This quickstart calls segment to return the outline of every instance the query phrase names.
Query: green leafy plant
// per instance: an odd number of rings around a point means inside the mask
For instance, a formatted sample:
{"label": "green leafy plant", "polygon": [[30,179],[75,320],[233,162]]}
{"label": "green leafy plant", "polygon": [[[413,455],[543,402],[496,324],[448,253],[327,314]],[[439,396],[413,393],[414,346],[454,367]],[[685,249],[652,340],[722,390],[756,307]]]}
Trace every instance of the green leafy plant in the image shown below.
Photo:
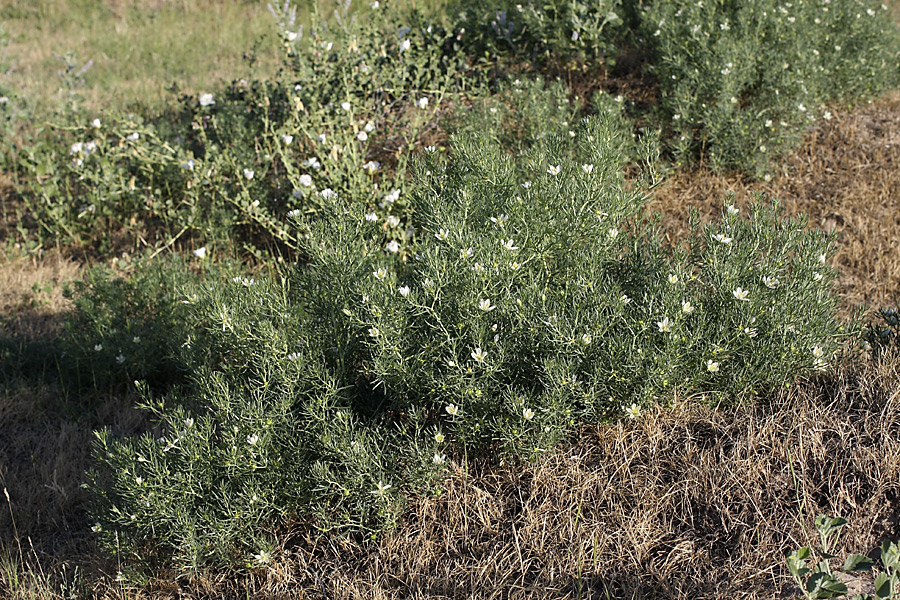
{"label": "green leafy plant", "polygon": [[896,84],[898,77],[897,57],[900,50],[900,36],[892,20],[885,17],[887,7],[874,2],[807,0],[785,3],[770,0],[748,3],[722,1],[694,2],[650,1],[640,13],[639,37],[652,49],[649,70],[660,84],[662,124],[677,160],[691,163],[700,156],[708,157],[710,165],[717,170],[740,169],[761,177],[768,172],[771,159],[796,144],[805,130],[818,120],[831,118],[825,103],[859,101]]}
{"label": "green leafy plant", "polygon": [[[818,515],[815,520],[815,526],[818,532],[821,546],[813,548],[806,546],[791,552],[787,559],[788,570],[807,599],[818,599],[844,597],[848,594],[848,587],[836,574],[830,562],[838,556],[831,553],[840,536],[840,531],[848,522],[843,518]],[[900,547],[896,543],[885,540],[881,545],[881,559],[885,570],[876,575],[874,581],[874,594],[865,593],[854,595],[852,600],[882,600],[900,597]],[[849,554],[839,572],[846,573],[857,573],[871,570],[875,564],[873,560],[865,556],[857,554]]]}
{"label": "green leafy plant", "polygon": [[446,153],[425,152],[409,195],[414,236],[398,241],[394,215],[331,197],[312,218],[296,217],[305,261],[273,277],[243,275],[206,279],[177,299],[183,323],[170,345],[183,345],[185,363],[193,366],[185,385],[166,394],[144,391],[142,406],[153,414],[157,425],[143,436],[119,439],[100,432],[90,487],[95,491],[97,528],[106,544],[117,540],[139,559],[154,551],[173,556],[180,567],[191,570],[208,563],[249,567],[266,566],[277,549],[273,532],[294,526],[328,532],[363,531],[373,536],[399,519],[405,497],[441,491],[440,479],[449,461],[480,454],[522,460],[549,452],[579,424],[640,415],[641,406],[668,403],[676,394],[729,402],[764,393],[802,374],[830,369],[847,333],[834,318],[827,236],[805,230],[802,222],[779,222],[772,207],[759,206],[744,217],[729,203],[720,222],[698,229],[684,249],[667,249],[643,214],[649,179],[638,185],[625,180],[626,149],[635,143],[617,112],[609,111],[568,127],[561,135],[536,136],[522,154],[509,154],[492,135],[455,137]]}

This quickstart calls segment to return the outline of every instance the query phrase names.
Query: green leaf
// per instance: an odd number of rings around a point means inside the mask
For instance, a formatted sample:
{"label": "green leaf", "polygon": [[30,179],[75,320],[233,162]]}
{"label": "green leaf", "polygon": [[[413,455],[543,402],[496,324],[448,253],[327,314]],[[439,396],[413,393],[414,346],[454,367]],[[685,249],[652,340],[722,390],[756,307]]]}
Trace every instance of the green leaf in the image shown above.
{"label": "green leaf", "polygon": [[847,523],[846,519],[839,517],[835,517],[831,518],[825,515],[819,514],[815,520],[815,527],[823,538],[829,537],[833,534],[841,529]]}
{"label": "green leaf", "polygon": [[874,565],[874,561],[865,556],[856,554],[850,554],[847,558],[844,564],[843,570],[848,573],[853,572],[858,572],[870,570]]}
{"label": "green leaf", "polygon": [[876,596],[881,599],[886,599],[891,597],[892,593],[892,588],[889,576],[886,573],[882,572],[876,576],[874,584]]}
{"label": "green leaf", "polygon": [[819,572],[812,575],[807,582],[806,587],[807,591],[811,597],[819,599],[839,597],[846,594],[848,590],[845,584],[826,572]]}
{"label": "green leaf", "polygon": [[887,540],[883,540],[881,547],[881,559],[886,568],[897,568],[900,564],[900,547],[897,543]]}

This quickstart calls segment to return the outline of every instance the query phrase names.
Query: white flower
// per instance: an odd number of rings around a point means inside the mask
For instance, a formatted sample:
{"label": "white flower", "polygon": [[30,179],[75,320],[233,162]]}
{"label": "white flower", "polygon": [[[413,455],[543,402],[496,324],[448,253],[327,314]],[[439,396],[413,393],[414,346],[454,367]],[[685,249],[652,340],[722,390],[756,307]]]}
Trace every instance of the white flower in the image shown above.
{"label": "white flower", "polygon": [[749,337],[753,338],[757,336],[759,331],[755,328],[745,327],[744,329],[744,333]]}
{"label": "white flower", "polygon": [[200,106],[204,106],[204,107],[213,105],[215,103],[213,95],[209,93],[203,93],[199,95],[199,102]]}
{"label": "white flower", "polygon": [[471,258],[474,254],[474,250],[472,247],[468,247],[468,248],[460,250],[460,258],[464,259]]}
{"label": "white flower", "polygon": [[254,178],[255,173],[253,170],[249,169],[243,169],[243,173],[246,179],[251,180]]}
{"label": "white flower", "polygon": [[98,343],[94,347],[94,351],[99,352],[103,350],[103,345]]}
{"label": "white flower", "polygon": [[137,484],[140,485],[143,483],[143,478],[139,476],[137,476],[135,481],[136,481]]}
{"label": "white flower", "polygon": [[592,337],[589,333],[585,333],[584,335],[583,333],[581,340],[584,345],[590,345],[592,341]]}
{"label": "white flower", "polygon": [[298,37],[298,33],[296,32],[287,31],[285,35],[288,42],[292,42],[296,40]]}
{"label": "white flower", "polygon": [[255,561],[258,565],[265,565],[271,562],[272,558],[270,553],[262,549],[259,553],[254,555],[253,557]]}
{"label": "white flower", "polygon": [[97,522],[91,527],[92,532],[97,533],[102,532],[102,528],[101,523]]}
{"label": "white flower", "polygon": [[325,188],[318,193],[324,199],[331,199],[336,198],[337,194],[333,190],[329,188]]}
{"label": "white flower", "polygon": [[350,103],[345,101],[341,103],[341,108],[346,111],[350,111],[351,109],[351,105]]}
{"label": "white flower", "polygon": [[370,337],[375,338],[376,338],[380,335],[380,331],[377,327],[373,327],[368,329],[368,333]]}
{"label": "white flower", "polygon": [[398,200],[400,196],[401,192],[399,189],[395,189],[385,195],[384,200],[385,204],[392,204]]}
{"label": "white flower", "polygon": [[471,356],[475,361],[479,363],[483,363],[486,359],[487,353],[477,346],[471,354]]}
{"label": "white flower", "polygon": [[[457,405],[453,404],[448,404],[445,409],[447,413],[451,416],[455,416],[458,415],[459,411],[459,407]],[[440,437],[443,438],[443,436]]]}
{"label": "white flower", "polygon": [[402,52],[410,49],[411,45],[411,43],[409,39],[405,39],[401,42],[400,47],[400,51]]}
{"label": "white flower", "polygon": [[186,170],[190,170],[192,171],[194,169],[195,163],[193,159],[189,159],[189,160],[181,165],[182,168]]}
{"label": "white flower", "polygon": [[127,136],[126,137],[127,140],[132,141],[136,141],[140,138],[140,134],[137,132],[133,132],[133,133]]}
{"label": "white flower", "polygon": [[528,408],[524,408],[526,409],[523,409],[523,417],[527,420],[529,421],[533,419],[535,415],[535,413],[532,409]]}
{"label": "white flower", "polygon": [[513,261],[509,263],[509,266],[512,270],[517,271],[520,267],[521,265],[517,262]]}
{"label": "white flower", "polygon": [[636,403],[632,403],[630,407],[625,407],[625,412],[629,418],[633,420],[639,418],[641,411],[640,407]]}
{"label": "white flower", "polygon": [[583,164],[582,167],[581,167],[584,173],[588,174],[592,173],[594,169],[594,165],[592,164]]}
{"label": "white flower", "polygon": [[301,211],[298,209],[293,209],[289,211],[288,210],[287,216],[288,218],[295,219],[301,216]]}
{"label": "white flower", "polygon": [[385,484],[379,481],[377,485],[376,489],[371,492],[372,494],[383,498],[388,490],[392,488],[392,484]]}
{"label": "white flower", "polygon": [[295,362],[299,360],[302,356],[299,352],[293,352],[287,356],[288,360],[293,361]]}
{"label": "white flower", "polygon": [[116,357],[116,362],[121,365],[122,364],[126,361],[126,357],[121,353],[119,353]]}
{"label": "white flower", "polygon": [[532,185],[530,181],[527,181],[523,183],[522,186],[524,189],[529,189],[531,186]]}
{"label": "white flower", "polygon": [[713,239],[723,244],[728,245],[732,243],[732,238],[724,235],[725,234],[717,234],[713,235]]}
{"label": "white flower", "polygon": [[813,361],[813,366],[815,370],[820,371],[826,371],[829,366],[828,362],[821,358],[818,358]]}
{"label": "white flower", "polygon": [[508,220],[508,218],[505,214],[501,214],[496,217],[490,217],[490,221],[494,223],[500,227],[503,228]]}
{"label": "white flower", "polygon": [[779,281],[777,277],[763,276],[761,281],[770,289],[775,289],[779,285]]}
{"label": "white flower", "polygon": [[824,253],[820,253],[817,258],[818,262],[823,265],[826,263],[826,259],[827,259],[826,255]]}
{"label": "white flower", "polygon": [[126,581],[126,578],[122,572],[123,571],[117,571],[116,577],[115,577],[114,581],[118,582],[122,582]]}
{"label": "white flower", "polygon": [[101,122],[99,118],[95,118],[91,123],[91,126],[96,129],[102,128],[101,127]]}
{"label": "white flower", "polygon": [[608,230],[608,234],[613,240],[617,237],[619,232],[617,228],[612,228]]}
{"label": "white flower", "polygon": [[363,169],[367,171],[370,175],[371,174],[375,173],[381,166],[380,162],[374,161],[370,161],[363,165]]}
{"label": "white flower", "polygon": [[386,244],[385,248],[388,252],[393,253],[398,253],[400,248],[399,243],[395,240],[391,240]]}
{"label": "white flower", "polygon": [[501,240],[501,246],[506,249],[512,251],[520,249],[514,245],[514,240],[511,238],[507,240]]}
{"label": "white flower", "polygon": [[82,142],[74,142],[70,147],[70,154],[78,154],[82,152],[84,146]]}
{"label": "white flower", "polygon": [[374,212],[369,212],[371,213],[366,213],[364,219],[368,222],[372,222],[372,223],[376,222],[378,218],[376,213]]}
{"label": "white flower", "polygon": [[745,290],[740,287],[738,287],[733,290],[732,294],[737,300],[744,301],[749,301],[749,291]]}
{"label": "white flower", "polygon": [[822,347],[820,346],[814,346],[812,349],[812,353],[815,358],[822,358],[824,355],[824,351]]}
{"label": "white flower", "polygon": [[291,144],[293,140],[293,136],[289,134],[282,135],[282,139],[286,146]]}
{"label": "white flower", "polygon": [[249,445],[256,445],[259,439],[258,435],[256,434],[251,434],[247,436],[246,440]]}
{"label": "white flower", "polygon": [[400,220],[398,216],[392,215],[386,216],[386,222],[389,227],[395,228],[399,226]]}
{"label": "white flower", "polygon": [[361,131],[357,134],[357,138],[360,142],[364,142],[368,140],[368,135],[365,131]]}
{"label": "white flower", "polygon": [[374,271],[373,273],[374,277],[379,280],[381,281],[385,280],[388,274],[387,270],[385,268],[381,267]]}
{"label": "white flower", "polygon": [[436,151],[436,147],[432,145],[430,145],[425,147],[425,151],[430,153],[434,153]]}
{"label": "white flower", "polygon": [[141,342],[141,340],[140,336],[134,336],[133,339],[133,343],[137,343],[136,344]]}
{"label": "white flower", "polygon": [[706,362],[706,367],[709,372],[713,372],[714,373],[719,371],[719,363],[712,360],[713,359],[708,359]]}
{"label": "white flower", "polygon": [[375,130],[375,125],[372,121],[368,121],[364,127],[365,131],[370,133]]}
{"label": "white flower", "polygon": [[488,299],[480,299],[479,302],[479,309],[485,312],[489,312],[495,310],[496,306],[491,304],[491,301]]}
{"label": "white flower", "polygon": [[823,279],[823,275],[819,272],[814,272],[813,277],[814,280],[816,281],[820,281]]}
{"label": "white flower", "polygon": [[668,317],[664,317],[662,320],[657,322],[658,328],[661,333],[667,333],[671,332],[672,328],[672,324]]}
{"label": "white flower", "polygon": [[630,303],[631,303],[632,299],[624,293],[619,299],[622,303],[626,305]]}
{"label": "white flower", "polygon": [[416,104],[420,109],[424,109],[427,108],[429,101],[427,97],[421,97],[416,103]]}
{"label": "white flower", "polygon": [[320,143],[324,144],[326,141],[326,137],[327,137],[325,133],[324,133],[317,135],[317,141]]}
{"label": "white flower", "polygon": [[206,256],[207,252],[207,248],[204,246],[193,251],[193,255],[197,257],[197,258],[204,259]]}
{"label": "white flower", "polygon": [[739,214],[740,210],[739,208],[732,204],[727,206],[726,205],[726,210],[729,215],[735,216]]}
{"label": "white flower", "polygon": [[440,241],[444,241],[448,238],[449,232],[447,229],[440,229],[438,233],[435,234],[435,237]]}
{"label": "white flower", "polygon": [[370,2],[370,6],[373,10],[377,10],[379,8],[380,4],[378,0],[376,0],[371,3]]}
{"label": "white flower", "polygon": [[298,180],[299,184],[305,187],[312,187],[313,183],[312,177],[308,174],[301,174]]}
{"label": "white flower", "polygon": [[435,464],[439,465],[444,463],[446,459],[446,455],[441,453],[436,452],[434,455],[432,460],[434,464]]}
{"label": "white flower", "polygon": [[688,301],[686,300],[682,302],[682,312],[686,314],[688,314],[692,313],[695,309],[695,307]]}
{"label": "white flower", "polygon": [[434,438],[436,443],[443,443],[445,439],[445,437],[442,432],[439,431],[435,433]]}
{"label": "white flower", "polygon": [[677,275],[675,274],[670,274],[668,277],[668,282],[671,284],[675,284],[677,283],[679,279]]}
{"label": "white flower", "polygon": [[406,297],[408,297],[410,293],[410,287],[406,286],[401,286],[398,290],[401,296]]}
{"label": "white flower", "polygon": [[561,166],[559,165],[550,165],[547,170],[548,174],[549,174],[554,176],[560,174],[561,170]]}

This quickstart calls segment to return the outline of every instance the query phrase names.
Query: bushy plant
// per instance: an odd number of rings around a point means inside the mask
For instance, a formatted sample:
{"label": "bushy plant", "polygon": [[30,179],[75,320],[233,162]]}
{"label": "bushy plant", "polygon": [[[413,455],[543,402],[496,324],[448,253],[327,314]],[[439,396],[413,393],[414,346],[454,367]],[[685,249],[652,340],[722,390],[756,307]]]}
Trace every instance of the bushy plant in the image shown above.
{"label": "bushy plant", "polygon": [[505,56],[540,63],[567,61],[583,65],[614,64],[625,30],[622,16],[623,0],[597,0],[590,2],[571,0],[529,1],[520,3],[504,2],[489,2],[482,0],[465,0],[450,6],[449,11],[458,15],[458,38],[471,54],[493,60]]}
{"label": "bushy plant", "polygon": [[893,21],[887,17],[886,6],[867,0],[812,0],[745,2],[718,0],[699,2],[682,0],[648,2],[640,14],[639,34],[651,50],[650,71],[655,75],[662,95],[660,109],[677,160],[690,163],[703,154],[714,169],[741,169],[758,176],[767,173],[772,158],[792,147],[815,121],[831,118],[824,104],[835,101],[857,102],[898,83],[898,57],[900,37]]}
{"label": "bushy plant", "polygon": [[305,224],[304,262],[279,279],[241,277],[204,283],[184,298],[192,371],[189,387],[162,397],[147,393],[144,404],[159,420],[155,431],[129,440],[100,434],[91,486],[97,491],[97,528],[111,545],[116,539],[143,557],[146,542],[173,554],[185,569],[209,562],[255,566],[272,560],[274,532],[293,525],[330,531],[377,530],[396,521],[406,495],[440,491],[439,478],[448,460],[490,451],[512,460],[548,452],[577,424],[640,414],[640,406],[668,402],[677,394],[729,401],[765,392],[801,374],[828,369],[845,333],[834,319],[827,237],[775,219],[774,209],[758,207],[745,219],[729,204],[721,222],[698,230],[684,251],[667,250],[642,215],[645,189],[625,183],[623,149],[633,142],[618,113],[608,112],[573,126],[573,134],[540,136],[524,155],[509,155],[489,136],[454,139],[447,154],[425,153],[411,197],[415,238],[398,243],[393,220],[362,205],[331,199]]}
{"label": "bushy plant", "polygon": [[[60,340],[62,372],[68,383],[80,387],[130,384],[135,378],[145,381],[155,389],[164,389],[184,379],[188,370],[183,347],[190,342],[191,332],[186,327],[184,299],[203,277],[192,271],[182,259],[173,254],[164,260],[137,260],[130,264],[121,260],[116,268],[94,266],[64,291],[74,303],[64,322],[64,332]],[[224,277],[230,268],[223,266],[215,269],[216,277]]]}
{"label": "bushy plant", "polygon": [[110,248],[124,245],[234,246],[260,256],[263,249],[296,252],[301,233],[290,227],[289,214],[314,212],[331,195],[368,206],[383,205],[404,219],[406,164],[436,113],[460,93],[469,89],[477,78],[465,78],[465,63],[449,42],[451,34],[423,14],[412,10],[383,8],[376,3],[352,13],[342,6],[329,22],[315,14],[308,43],[293,22],[289,3],[274,11],[285,54],[282,74],[270,81],[238,81],[222,91],[183,97],[172,113],[147,120],[131,115],[77,115],[60,124],[60,139],[36,150],[24,161],[34,178],[24,197],[41,235]]}

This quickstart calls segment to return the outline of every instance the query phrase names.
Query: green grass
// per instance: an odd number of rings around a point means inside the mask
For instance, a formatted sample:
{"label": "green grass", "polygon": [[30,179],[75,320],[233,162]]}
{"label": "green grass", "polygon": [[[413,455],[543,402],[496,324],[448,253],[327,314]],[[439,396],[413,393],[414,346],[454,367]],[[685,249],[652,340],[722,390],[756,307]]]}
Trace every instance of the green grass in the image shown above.
{"label": "green grass", "polygon": [[[1,78],[14,89],[34,100],[39,108],[53,106],[60,82],[57,73],[64,65],[60,57],[71,51],[82,65],[92,58],[93,66],[84,76],[85,84],[80,90],[88,107],[100,110],[108,107],[152,109],[171,97],[167,89],[176,81],[181,90],[193,93],[212,89],[219,81],[272,73],[277,67],[276,37],[273,20],[264,2],[231,2],[220,0],[151,0],[144,2],[121,0],[46,0],[34,3],[19,2],[0,6],[0,21],[11,35],[7,58],[14,68]],[[244,56],[255,47],[259,59],[251,68]]]}

